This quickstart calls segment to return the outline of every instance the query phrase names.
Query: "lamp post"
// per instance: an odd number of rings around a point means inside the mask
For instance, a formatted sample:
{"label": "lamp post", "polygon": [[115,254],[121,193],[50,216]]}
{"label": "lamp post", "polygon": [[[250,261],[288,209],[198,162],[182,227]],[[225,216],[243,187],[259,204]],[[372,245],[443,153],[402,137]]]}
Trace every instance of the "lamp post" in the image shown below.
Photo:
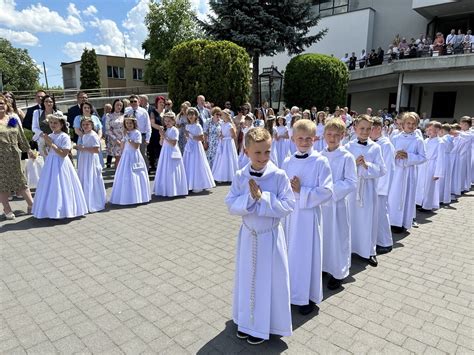
{"label": "lamp post", "polygon": [[[278,71],[277,67],[273,66],[267,68],[263,68],[262,72],[259,76],[259,90],[260,94],[259,98],[261,106],[262,102],[262,94],[264,91],[264,87],[268,85],[268,93],[266,98],[265,95],[263,101],[268,100],[269,106],[276,112],[278,112],[280,108],[283,80],[283,75]],[[274,98],[278,104],[274,107]],[[277,88],[277,91],[274,89]]]}

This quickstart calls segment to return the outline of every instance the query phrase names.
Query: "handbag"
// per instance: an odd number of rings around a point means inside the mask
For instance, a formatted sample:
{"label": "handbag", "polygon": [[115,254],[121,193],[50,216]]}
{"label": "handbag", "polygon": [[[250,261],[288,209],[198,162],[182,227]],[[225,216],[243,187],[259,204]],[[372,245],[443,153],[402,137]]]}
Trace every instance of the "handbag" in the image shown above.
{"label": "handbag", "polygon": [[145,164],[141,162],[137,162],[132,165],[132,169],[135,173],[135,171],[139,171],[145,169]]}
{"label": "handbag", "polygon": [[180,152],[176,151],[172,151],[171,156],[172,159],[181,159],[181,155]]}
{"label": "handbag", "polygon": [[30,157],[26,163],[26,165],[25,170],[27,179],[27,183],[30,188],[34,188],[36,187],[40,177],[40,174],[44,164],[43,158],[39,155],[36,159],[31,159]]}

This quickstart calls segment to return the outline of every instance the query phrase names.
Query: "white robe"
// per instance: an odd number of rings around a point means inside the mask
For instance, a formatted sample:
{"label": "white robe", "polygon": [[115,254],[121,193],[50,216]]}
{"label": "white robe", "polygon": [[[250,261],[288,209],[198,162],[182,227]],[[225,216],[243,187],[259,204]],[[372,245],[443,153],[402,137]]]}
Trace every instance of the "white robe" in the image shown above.
{"label": "white robe", "polygon": [[[93,153],[85,151],[82,151],[78,158],[78,166],[77,170],[88,208],[89,212],[94,212],[102,210],[105,208],[106,198],[106,191],[102,175],[102,166],[100,162],[99,155],[101,153]],[[85,147],[96,147],[100,148],[100,139],[95,131],[91,131],[91,132],[82,136],[82,145]]]}
{"label": "white robe", "polygon": [[286,157],[290,156],[289,139],[284,137],[288,132],[288,128],[285,126],[278,126],[275,128],[275,132],[274,136],[278,136],[278,140],[274,139],[272,142],[272,149],[274,148],[276,152],[277,156],[278,165],[280,168],[286,158]]}
{"label": "white robe", "polygon": [[326,143],[324,139],[324,124],[320,123],[318,123],[316,127],[316,135],[319,139],[314,142],[313,147],[316,151],[320,152],[326,147]]}
{"label": "white robe", "polygon": [[316,151],[311,149],[307,158],[300,159],[293,156],[286,158],[282,166],[290,179],[296,176],[300,179],[301,189],[299,193],[295,193],[296,204],[292,213],[285,218],[285,231],[288,248],[288,257],[290,276],[290,285],[291,303],[295,305],[307,305],[310,300],[317,304],[323,300],[322,277],[322,235],[321,204],[330,199],[332,195],[332,178],[328,159]]}
{"label": "white robe", "polygon": [[453,142],[453,148],[451,152],[451,157],[452,165],[451,172],[452,170],[451,177],[451,193],[454,195],[461,195],[462,185],[462,177],[461,172],[462,168],[461,150],[462,152],[464,142],[462,137],[459,135],[454,137]]}
{"label": "white robe", "polygon": [[386,137],[380,137],[376,143],[381,147],[382,155],[386,168],[386,174],[378,179],[376,188],[377,192],[377,230],[377,245],[384,247],[389,247],[393,245],[393,242],[388,207],[388,196],[390,187],[392,183],[393,174],[395,166],[395,150],[390,140]]}
{"label": "white robe", "polygon": [[391,225],[410,229],[416,212],[415,205],[416,173],[416,165],[422,164],[425,160],[426,153],[423,140],[414,133],[402,133],[392,138],[392,143],[395,149],[395,153],[398,151],[403,150],[408,153],[408,159],[396,159],[392,182],[388,197],[389,215]]}
{"label": "white robe", "polygon": [[[292,332],[288,262],[286,244],[281,219],[291,213],[295,204],[295,200],[289,180],[284,171],[277,168],[273,163],[269,162],[262,177],[250,176],[249,171],[250,163],[242,170],[237,171],[225,201],[231,214],[242,216],[242,223],[237,242],[233,305],[233,320],[238,326],[238,330],[256,337],[268,339],[270,334],[276,334],[284,336],[290,336]],[[249,189],[249,181],[252,177],[262,190],[262,197],[257,201],[252,199]]]}
{"label": "white robe", "polygon": [[345,147],[356,159],[363,154],[368,167],[367,169],[361,166],[357,167],[358,182],[356,191],[349,194],[350,221],[351,223],[351,247],[353,252],[364,258],[368,258],[376,253],[377,227],[375,222],[377,218],[377,196],[376,187],[377,179],[386,173],[386,168],[383,160],[380,146],[369,139],[366,146],[361,144],[356,140],[349,142]]}
{"label": "white robe", "polygon": [[243,139],[242,140],[241,149],[238,158],[238,163],[239,169],[241,169],[245,167],[249,162],[249,158],[248,157],[245,153],[245,137],[247,133],[250,129],[252,127],[244,127],[242,130]]}
{"label": "white robe", "polygon": [[217,182],[231,182],[235,173],[238,169],[238,157],[234,139],[232,138],[231,131],[233,125],[229,122],[225,122],[221,124],[221,131],[222,137],[220,138],[212,169],[212,174]]}
{"label": "white robe", "polygon": [[[425,139],[426,161],[418,167],[418,172],[417,185],[415,199],[416,204],[427,210],[439,209],[439,199],[440,179],[445,175],[445,149],[443,141],[440,137],[436,136],[436,137]],[[437,181],[433,178],[438,178]]]}
{"label": "white robe", "polygon": [[329,152],[326,147],[321,153],[328,158],[331,170],[333,183],[333,189],[332,198],[321,206],[322,211],[323,229],[323,253],[322,257],[323,261],[322,270],[330,274],[335,278],[340,280],[345,278],[349,275],[349,271],[351,264],[351,238],[349,218],[348,198],[347,197],[349,193],[356,191],[357,187],[357,171],[354,157],[342,146],[331,152]]}
{"label": "white robe", "polygon": [[461,165],[462,163],[461,172],[461,185],[462,191],[469,191],[471,186],[472,179],[471,174],[471,164],[472,142],[474,137],[471,135],[470,131],[461,131],[460,134],[464,140],[463,148],[461,151]]}
{"label": "white robe", "polygon": [[453,148],[453,137],[448,134],[440,138],[444,141],[444,158],[445,172],[444,176],[439,179],[439,194],[440,202],[447,204],[451,203],[451,190],[452,168],[452,161],[451,152]]}

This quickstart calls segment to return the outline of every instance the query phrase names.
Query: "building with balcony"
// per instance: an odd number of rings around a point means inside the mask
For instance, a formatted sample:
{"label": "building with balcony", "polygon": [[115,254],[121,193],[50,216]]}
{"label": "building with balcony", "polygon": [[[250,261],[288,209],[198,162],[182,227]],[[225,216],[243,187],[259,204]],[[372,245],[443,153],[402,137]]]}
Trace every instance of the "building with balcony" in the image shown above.
{"label": "building with balcony", "polygon": [[[143,78],[147,61],[146,59],[123,57],[97,54],[97,59],[100,71],[101,88],[117,88],[138,87],[142,87],[146,86]],[[65,63],[61,63],[64,89],[79,89],[81,85],[80,80],[80,72],[81,60],[73,62]]]}
{"label": "building with balcony", "polygon": [[[315,33],[324,28],[328,29],[326,36],[319,42],[308,48],[304,53],[321,53],[340,58],[353,52],[359,57],[362,49],[368,52],[379,47],[386,51],[397,34],[408,39],[419,38],[421,34],[434,39],[436,32],[442,32],[445,36],[453,29],[461,29],[464,34],[470,29],[474,30],[474,0],[313,0],[313,8],[321,17],[320,24],[309,33]],[[427,113],[431,118],[448,119],[458,118],[462,115],[473,115],[473,108],[468,99],[474,97],[474,54],[458,54],[456,55],[405,59],[372,67],[368,67],[351,71],[346,103],[341,103],[358,112],[365,112],[365,107],[372,107],[374,110],[384,108],[401,110],[408,109]],[[265,57],[260,60],[260,71],[272,65],[283,71],[291,58],[284,52],[271,57]]]}

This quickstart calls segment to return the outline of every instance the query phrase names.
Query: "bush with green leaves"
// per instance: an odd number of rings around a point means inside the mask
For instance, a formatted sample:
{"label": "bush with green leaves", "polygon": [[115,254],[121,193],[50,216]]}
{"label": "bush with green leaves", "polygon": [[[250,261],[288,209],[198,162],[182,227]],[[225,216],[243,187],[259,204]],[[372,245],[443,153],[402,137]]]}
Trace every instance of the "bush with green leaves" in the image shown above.
{"label": "bush with green leaves", "polygon": [[346,94],[349,77],[348,70],[346,66],[343,62],[336,58],[320,54],[303,54],[292,58],[286,68],[284,79],[284,98],[287,106],[298,106],[304,108],[309,108],[314,106],[322,110],[325,106],[329,106],[332,110],[336,105],[345,106],[346,102]]}
{"label": "bush with green leaves", "polygon": [[170,98],[179,105],[185,101],[194,101],[198,95],[203,94],[207,100],[223,108],[225,101],[230,101],[233,107],[238,107],[249,99],[250,87],[250,70],[249,65],[250,59],[246,51],[241,47],[228,41],[193,40],[179,44],[172,49],[169,59],[169,72],[168,89]]}

